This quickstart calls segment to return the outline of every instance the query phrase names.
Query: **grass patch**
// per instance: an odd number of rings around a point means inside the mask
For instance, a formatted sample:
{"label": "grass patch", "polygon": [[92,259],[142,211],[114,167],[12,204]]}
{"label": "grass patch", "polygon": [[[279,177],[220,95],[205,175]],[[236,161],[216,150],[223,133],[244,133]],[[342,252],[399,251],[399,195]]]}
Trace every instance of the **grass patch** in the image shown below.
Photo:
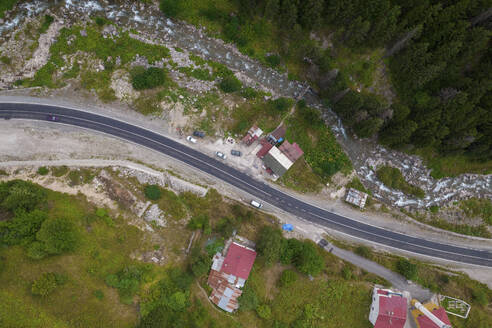
{"label": "grass patch", "polygon": [[114,91],[111,87],[111,71],[104,70],[99,72],[88,71],[84,71],[81,75],[81,83],[82,87],[88,90],[94,90],[99,98],[104,102],[108,102],[113,101],[117,99]]}
{"label": "grass patch", "polygon": [[39,175],[43,175],[43,176],[48,174],[49,173],[49,169],[45,167],[39,167],[37,171],[37,172]]}
{"label": "grass patch", "polygon": [[[45,190],[47,198],[45,205],[49,218],[65,218],[76,225],[80,233],[80,241],[78,247],[69,254],[56,255],[33,261],[27,257],[23,246],[0,247],[0,255],[5,261],[5,268],[0,274],[2,282],[0,313],[1,323],[7,327],[94,327],[104,323],[111,326],[126,327],[133,327],[137,321],[137,307],[121,304],[114,290],[104,283],[104,277],[132,264],[130,253],[140,249],[146,245],[142,240],[142,232],[136,228],[118,220],[116,226],[110,226],[93,214],[95,209],[81,194],[76,196]],[[43,273],[54,272],[66,277],[65,281],[43,297],[32,295],[30,288],[32,282],[39,279]],[[102,302],[92,295],[97,289],[107,295]],[[153,267],[153,271],[158,271],[158,267]]]}
{"label": "grass patch", "polygon": [[8,172],[2,169],[0,169],[0,176],[8,176],[9,175]]}
{"label": "grass patch", "polygon": [[472,198],[467,200],[461,201],[459,207],[464,211],[467,216],[472,217],[478,217],[482,218],[485,224],[492,225],[492,201],[487,199]]}
{"label": "grass patch", "polygon": [[366,193],[370,195],[372,194],[370,190],[366,189],[359,179],[358,177],[355,177],[345,186],[347,189],[352,188],[359,191]]}
{"label": "grass patch", "polygon": [[49,15],[45,15],[43,19],[42,23],[39,29],[39,34],[43,34],[44,33],[48,30],[51,24],[53,23],[54,19],[53,17]]}
{"label": "grass patch", "polygon": [[69,168],[66,166],[60,166],[58,167],[51,167],[51,174],[56,177],[59,177],[63,176],[69,172]]}
{"label": "grass patch", "polygon": [[377,169],[376,174],[379,180],[389,188],[401,190],[403,192],[408,195],[412,195],[419,198],[424,198],[425,194],[424,190],[416,186],[410,184],[406,181],[401,172],[398,168],[387,166],[383,166]]}
{"label": "grass patch", "polygon": [[304,152],[304,157],[306,161],[311,167],[314,173],[316,174],[324,181],[328,180],[332,175],[339,171],[345,173],[349,173],[352,168],[351,162],[328,127],[324,123],[319,116],[319,112],[302,104],[299,104],[295,114],[286,120],[287,130],[286,139],[292,142],[296,142]]}
{"label": "grass patch", "polygon": [[14,6],[19,0],[3,0],[1,1],[0,2],[0,18],[3,18],[5,15],[5,11],[11,10]]}
{"label": "grass patch", "polygon": [[303,158],[299,158],[294,164],[279,180],[282,184],[292,189],[303,193],[310,192],[318,192],[324,187],[320,180],[319,176],[314,173],[311,168]]}

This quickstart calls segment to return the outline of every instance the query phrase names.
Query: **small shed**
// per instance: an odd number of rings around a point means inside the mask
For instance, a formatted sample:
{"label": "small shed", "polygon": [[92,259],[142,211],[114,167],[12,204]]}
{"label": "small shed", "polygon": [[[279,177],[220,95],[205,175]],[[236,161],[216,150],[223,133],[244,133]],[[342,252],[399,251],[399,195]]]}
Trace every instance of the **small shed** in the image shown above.
{"label": "small shed", "polygon": [[363,209],[365,205],[367,200],[368,194],[352,188],[350,188],[347,193],[345,200],[347,202]]}

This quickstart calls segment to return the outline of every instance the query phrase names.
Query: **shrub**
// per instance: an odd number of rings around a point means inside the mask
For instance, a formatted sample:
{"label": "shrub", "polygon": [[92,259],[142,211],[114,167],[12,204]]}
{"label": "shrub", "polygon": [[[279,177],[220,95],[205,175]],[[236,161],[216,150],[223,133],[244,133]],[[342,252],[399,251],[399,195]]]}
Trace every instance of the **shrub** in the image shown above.
{"label": "shrub", "polygon": [[37,233],[36,236],[39,241],[43,243],[45,249],[48,254],[60,254],[66,252],[73,251],[76,247],[79,240],[79,235],[76,227],[74,223],[64,218],[51,218],[44,221],[40,229]]}
{"label": "shrub", "polygon": [[404,178],[401,172],[398,168],[394,168],[389,166],[381,166],[376,172],[378,179],[390,188],[398,189],[407,194],[415,196],[419,198],[424,198],[425,194],[424,190],[416,186],[409,184]]}
{"label": "shrub", "polygon": [[292,100],[291,100],[287,98],[281,97],[276,99],[271,102],[273,106],[277,111],[281,112],[285,112],[291,105],[292,107]]}
{"label": "shrub", "polygon": [[41,242],[35,241],[29,247],[27,251],[27,256],[32,259],[37,260],[38,260],[42,259],[47,256],[47,253],[45,249],[43,244]]}
{"label": "shrub", "polygon": [[406,279],[410,280],[414,280],[417,278],[418,270],[417,264],[412,263],[408,260],[404,258],[400,258],[398,262],[397,263],[397,271],[405,277]]}
{"label": "shrub", "polygon": [[294,259],[294,263],[297,269],[301,272],[305,274],[315,275],[319,274],[322,270],[324,266],[324,260],[318,252],[318,250],[312,243],[308,242],[304,242],[303,246],[299,252]]}
{"label": "shrub", "polygon": [[46,197],[44,190],[38,186],[30,182],[19,180],[15,180],[4,183],[4,192],[0,193],[0,201],[2,206],[8,210],[13,211],[21,209],[28,211],[32,210],[42,202],[43,202]]}
{"label": "shrub", "polygon": [[49,15],[45,15],[44,18],[43,22],[39,30],[39,33],[42,34],[46,32],[50,26],[54,19],[53,17]]}
{"label": "shrub", "polygon": [[241,96],[247,99],[253,99],[257,97],[259,93],[255,89],[250,87],[245,87],[247,88],[242,89],[241,94]]}
{"label": "shrub", "polygon": [[271,317],[271,309],[269,305],[263,304],[264,305],[259,305],[256,309],[256,311],[259,317],[263,319],[270,319]]}
{"label": "shrub", "polygon": [[31,286],[31,291],[33,295],[41,296],[43,297],[47,296],[53,292],[58,286],[63,285],[66,281],[66,277],[62,275],[51,272],[46,273],[42,273],[41,277],[34,281]]}
{"label": "shrub", "polygon": [[265,226],[260,232],[257,241],[256,247],[259,254],[264,258],[267,265],[270,265],[279,261],[283,246],[282,243],[283,238],[280,230],[269,226]]}
{"label": "shrub", "polygon": [[164,85],[167,79],[165,69],[155,67],[151,67],[146,70],[138,69],[136,68],[132,73],[132,85],[134,89],[138,90],[151,89],[160,86]]}
{"label": "shrub", "polygon": [[171,17],[176,17],[184,10],[183,1],[181,0],[161,0],[160,3],[160,9],[166,16]]}
{"label": "shrub", "polygon": [[241,89],[242,85],[241,83],[235,76],[231,75],[232,76],[227,76],[223,78],[219,85],[219,87],[222,91],[226,93],[230,93],[235,92]]}
{"label": "shrub", "polygon": [[2,64],[10,65],[11,63],[11,58],[10,58],[6,56],[1,56],[0,58],[0,62],[4,63]]}
{"label": "shrub", "polygon": [[347,265],[345,265],[342,270],[341,272],[342,276],[345,280],[351,280],[353,276],[351,268]]}
{"label": "shrub", "polygon": [[161,198],[162,194],[162,193],[158,185],[147,185],[144,190],[145,195],[148,199],[153,200],[157,200]]}
{"label": "shrub", "polygon": [[44,167],[39,167],[37,171],[37,172],[39,175],[43,175],[43,176],[48,174],[49,172],[48,168]]}
{"label": "shrub", "polygon": [[253,310],[257,308],[259,302],[258,297],[254,289],[247,283],[243,290],[243,292],[239,298],[238,299],[240,305],[240,309],[243,311]]}
{"label": "shrub", "polygon": [[355,253],[360,256],[365,258],[370,259],[372,258],[372,253],[370,249],[368,247],[361,245],[356,248]]}
{"label": "shrub", "polygon": [[266,56],[265,59],[268,65],[275,68],[276,67],[280,65],[281,57],[277,55],[268,55],[270,56]]}
{"label": "shrub", "polygon": [[289,270],[287,269],[282,272],[279,282],[280,286],[285,287],[287,287],[291,285],[295,282],[297,281],[297,273],[291,270]]}
{"label": "shrub", "polygon": [[99,290],[95,290],[93,293],[93,294],[98,300],[102,300],[104,298],[104,294],[101,290],[97,289]]}
{"label": "shrub", "polygon": [[26,212],[23,210],[17,210],[13,219],[6,221],[0,222],[0,241],[8,245],[14,245],[21,244],[26,245],[35,240],[36,234],[41,227],[43,222],[47,219],[48,215],[44,212],[39,210],[34,210],[30,212]]}
{"label": "shrub", "polygon": [[116,274],[111,274],[106,277],[105,281],[108,286],[118,289],[119,294],[123,303],[130,304],[135,293],[139,290],[140,284],[144,282],[151,271],[151,266],[147,265],[131,265],[126,267],[121,270]]}

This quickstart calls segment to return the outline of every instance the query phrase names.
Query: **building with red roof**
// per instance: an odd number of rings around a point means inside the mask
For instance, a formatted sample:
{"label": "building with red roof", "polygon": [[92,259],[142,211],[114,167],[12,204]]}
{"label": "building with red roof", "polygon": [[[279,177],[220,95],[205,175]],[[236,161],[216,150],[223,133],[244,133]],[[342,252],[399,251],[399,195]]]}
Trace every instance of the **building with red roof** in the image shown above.
{"label": "building with red roof", "polygon": [[373,290],[373,294],[371,307],[369,317],[369,321],[373,324],[375,328],[403,328],[406,322],[407,314],[407,300],[401,293],[386,289],[375,287]]}
{"label": "building with red roof", "polygon": [[[412,315],[416,324],[418,328],[434,328],[451,327],[451,324],[446,312],[445,309],[431,302],[430,302],[423,305],[419,303],[419,307],[424,307],[420,309],[416,308],[412,310]],[[413,301],[412,303],[418,303]],[[423,313],[427,311],[429,313]],[[431,320],[432,315],[434,317]],[[435,323],[439,321],[439,324]]]}
{"label": "building with red roof", "polygon": [[209,299],[220,308],[228,312],[233,312],[240,306],[237,299],[242,293],[242,288],[248,278],[256,257],[256,252],[250,248],[232,241],[228,249],[225,257],[219,253],[215,254],[208,280],[208,285],[213,289]]}
{"label": "building with red roof", "polygon": [[281,152],[293,163],[303,155],[303,151],[302,150],[297,143],[290,144],[286,139],[282,144],[278,147]]}

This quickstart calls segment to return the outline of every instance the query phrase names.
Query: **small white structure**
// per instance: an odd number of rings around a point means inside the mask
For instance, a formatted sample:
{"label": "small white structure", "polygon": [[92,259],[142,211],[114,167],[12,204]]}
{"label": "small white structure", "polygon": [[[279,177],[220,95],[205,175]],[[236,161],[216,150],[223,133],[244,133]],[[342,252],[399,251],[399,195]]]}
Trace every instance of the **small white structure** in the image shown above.
{"label": "small white structure", "polygon": [[368,194],[352,188],[351,187],[347,193],[345,201],[349,203],[359,207],[363,209],[365,205],[367,200]]}

